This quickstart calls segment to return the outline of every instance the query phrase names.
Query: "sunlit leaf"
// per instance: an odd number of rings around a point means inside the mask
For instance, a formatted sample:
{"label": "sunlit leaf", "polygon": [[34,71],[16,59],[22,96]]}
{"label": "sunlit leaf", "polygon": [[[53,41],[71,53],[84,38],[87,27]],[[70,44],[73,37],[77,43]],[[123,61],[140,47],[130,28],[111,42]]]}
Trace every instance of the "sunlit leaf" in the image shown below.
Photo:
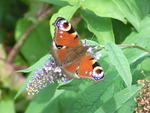
{"label": "sunlit leaf", "polygon": [[[116,94],[105,103],[93,113],[104,113],[115,112],[119,110],[119,108],[120,110],[122,106],[127,103],[128,100],[132,99],[133,102],[135,100],[133,100],[134,98],[133,97],[142,86],[134,85],[132,87],[131,85],[131,90],[130,90],[127,88],[121,91]],[[131,112],[129,111],[124,111],[124,113],[127,112]],[[132,107],[128,108],[131,110],[130,108]],[[123,111],[119,112],[122,113],[122,112]],[[109,104],[109,108],[108,106]]]}
{"label": "sunlit leaf", "polygon": [[35,70],[42,67],[46,61],[48,61],[51,56],[52,55],[48,54],[43,57],[33,65],[26,69],[17,71],[18,72],[22,72],[27,73],[32,71],[36,71]]}
{"label": "sunlit leaf", "polygon": [[[46,23],[42,23],[37,26],[32,30],[31,31],[28,36],[26,41],[23,44],[21,48],[21,52],[26,59],[29,63],[29,64],[33,64],[37,61],[43,56],[48,53],[49,53],[51,44],[51,37],[50,37],[48,21]],[[24,19],[20,19],[17,24],[16,30],[15,33],[16,33],[15,36],[16,40],[19,40],[20,36],[21,36],[23,32],[24,34],[25,29],[30,29],[27,27],[31,24],[28,20]]]}
{"label": "sunlit leaf", "polygon": [[126,19],[134,26],[136,30],[139,30],[139,23],[141,19],[142,18],[143,18],[142,14],[140,13],[142,13],[140,9],[140,7],[145,8],[146,5],[147,10],[146,8],[147,12],[150,6],[147,6],[146,3],[150,4],[148,0],[145,2],[139,7],[137,4],[139,2],[135,1],[131,1],[121,0],[117,1],[107,0],[86,0],[84,1],[83,1],[82,5],[83,7],[91,10],[95,12],[95,14],[96,14],[102,17],[109,17],[114,18],[126,23]]}
{"label": "sunlit leaf", "polygon": [[14,101],[10,99],[4,99],[6,100],[1,100],[0,103],[0,113],[15,113],[15,110]]}
{"label": "sunlit leaf", "polygon": [[89,10],[81,10],[81,13],[84,19],[86,20],[87,24],[89,30],[95,34],[100,44],[104,44],[106,42],[114,42],[114,37],[113,33],[112,28],[111,20],[107,18],[102,18],[94,14],[95,13]]}
{"label": "sunlit leaf", "polygon": [[132,81],[132,76],[130,71],[130,67],[127,59],[124,55],[121,49],[114,44],[112,43],[106,43],[105,46],[105,48],[108,52],[109,57],[113,65],[115,65],[116,68],[122,78],[126,84],[130,89]]}

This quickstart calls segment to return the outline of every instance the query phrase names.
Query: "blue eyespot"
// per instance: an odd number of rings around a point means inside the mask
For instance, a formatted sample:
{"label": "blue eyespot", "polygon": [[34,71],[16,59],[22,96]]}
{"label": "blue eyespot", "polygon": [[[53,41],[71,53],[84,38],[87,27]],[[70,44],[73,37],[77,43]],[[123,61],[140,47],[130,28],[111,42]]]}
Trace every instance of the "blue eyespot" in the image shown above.
{"label": "blue eyespot", "polygon": [[92,77],[96,80],[99,80],[104,78],[104,74],[100,75],[102,76],[94,76]]}
{"label": "blue eyespot", "polygon": [[61,25],[62,21],[61,19],[60,21],[58,21],[56,25],[59,27]]}

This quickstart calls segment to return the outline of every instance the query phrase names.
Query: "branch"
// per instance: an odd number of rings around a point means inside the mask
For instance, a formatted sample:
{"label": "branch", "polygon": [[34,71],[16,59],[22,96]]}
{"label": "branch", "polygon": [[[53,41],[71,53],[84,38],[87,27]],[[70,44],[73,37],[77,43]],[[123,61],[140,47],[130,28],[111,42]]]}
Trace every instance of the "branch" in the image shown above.
{"label": "branch", "polygon": [[117,46],[124,47],[130,47],[139,49],[144,51],[150,53],[150,50],[144,48],[136,45],[137,44],[121,44]]}
{"label": "branch", "polygon": [[11,63],[12,63],[15,57],[19,51],[21,47],[27,38],[29,34],[30,34],[34,27],[34,24],[30,24],[32,25],[29,25],[22,35],[21,35],[19,39],[12,49],[9,54],[6,62],[10,64]]}
{"label": "branch", "polygon": [[[150,53],[150,50],[144,48],[140,46],[138,46],[134,44],[120,44],[117,46],[122,47],[127,47],[136,48],[144,51]],[[97,50],[101,50],[105,48],[102,44],[101,46],[99,46]]]}
{"label": "branch", "polygon": [[51,12],[52,12],[53,8],[50,8],[45,11],[45,9],[44,11],[43,9],[37,17],[37,24],[33,24],[33,23],[29,25],[20,37],[19,39],[14,46],[10,52],[7,58],[6,63],[7,63],[11,64],[18,53],[21,47],[28,37],[28,36],[32,31],[35,27],[35,26],[45,19],[47,17],[48,17]]}

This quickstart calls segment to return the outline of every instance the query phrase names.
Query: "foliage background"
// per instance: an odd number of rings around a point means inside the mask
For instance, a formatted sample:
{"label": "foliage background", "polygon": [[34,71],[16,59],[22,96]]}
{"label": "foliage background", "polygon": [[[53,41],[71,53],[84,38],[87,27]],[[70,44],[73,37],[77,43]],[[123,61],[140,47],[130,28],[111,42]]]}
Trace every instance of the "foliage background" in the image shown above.
{"label": "foliage background", "polygon": [[[129,44],[126,46],[131,46],[132,43],[143,48],[150,50],[150,1],[148,0],[92,0],[43,0],[39,1],[35,0],[8,0],[10,1],[1,0],[0,3],[0,113],[12,113],[16,112],[21,113],[21,112],[32,113],[103,113],[110,113],[114,112],[121,113],[132,113],[137,106],[137,103],[132,99],[138,96],[138,91],[141,86],[136,83],[137,80],[146,78],[140,73],[142,69],[149,79],[150,77],[150,57],[148,52],[134,47],[119,47],[114,44]],[[68,83],[50,84],[44,89],[32,97],[27,96],[25,91],[26,85],[31,77],[35,75],[35,70],[41,67],[50,55],[45,55],[50,52],[52,38],[54,34],[54,28],[52,24],[57,17],[63,17],[71,21],[72,25],[76,28],[81,38],[85,38],[96,42],[105,46],[105,49],[101,51],[102,57],[99,61],[105,72],[105,80],[96,84],[88,80],[72,80]],[[31,67],[22,71],[27,73],[20,73],[15,71],[27,68],[27,67]]]}

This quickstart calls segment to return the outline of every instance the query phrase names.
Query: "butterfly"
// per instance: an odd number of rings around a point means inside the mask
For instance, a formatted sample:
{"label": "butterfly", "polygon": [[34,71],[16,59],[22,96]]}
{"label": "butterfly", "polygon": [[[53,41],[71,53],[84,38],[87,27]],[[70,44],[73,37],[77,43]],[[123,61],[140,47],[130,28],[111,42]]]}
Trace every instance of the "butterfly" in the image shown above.
{"label": "butterfly", "polygon": [[99,64],[87,51],[89,48],[88,46],[84,46],[78,34],[74,29],[70,23],[65,19],[59,16],[53,24],[55,27],[55,32],[54,37],[52,42],[52,46],[51,53],[56,62],[58,66],[61,66],[62,72],[70,79],[86,79],[93,80],[96,82],[98,82],[104,79],[104,72],[102,68]]}

